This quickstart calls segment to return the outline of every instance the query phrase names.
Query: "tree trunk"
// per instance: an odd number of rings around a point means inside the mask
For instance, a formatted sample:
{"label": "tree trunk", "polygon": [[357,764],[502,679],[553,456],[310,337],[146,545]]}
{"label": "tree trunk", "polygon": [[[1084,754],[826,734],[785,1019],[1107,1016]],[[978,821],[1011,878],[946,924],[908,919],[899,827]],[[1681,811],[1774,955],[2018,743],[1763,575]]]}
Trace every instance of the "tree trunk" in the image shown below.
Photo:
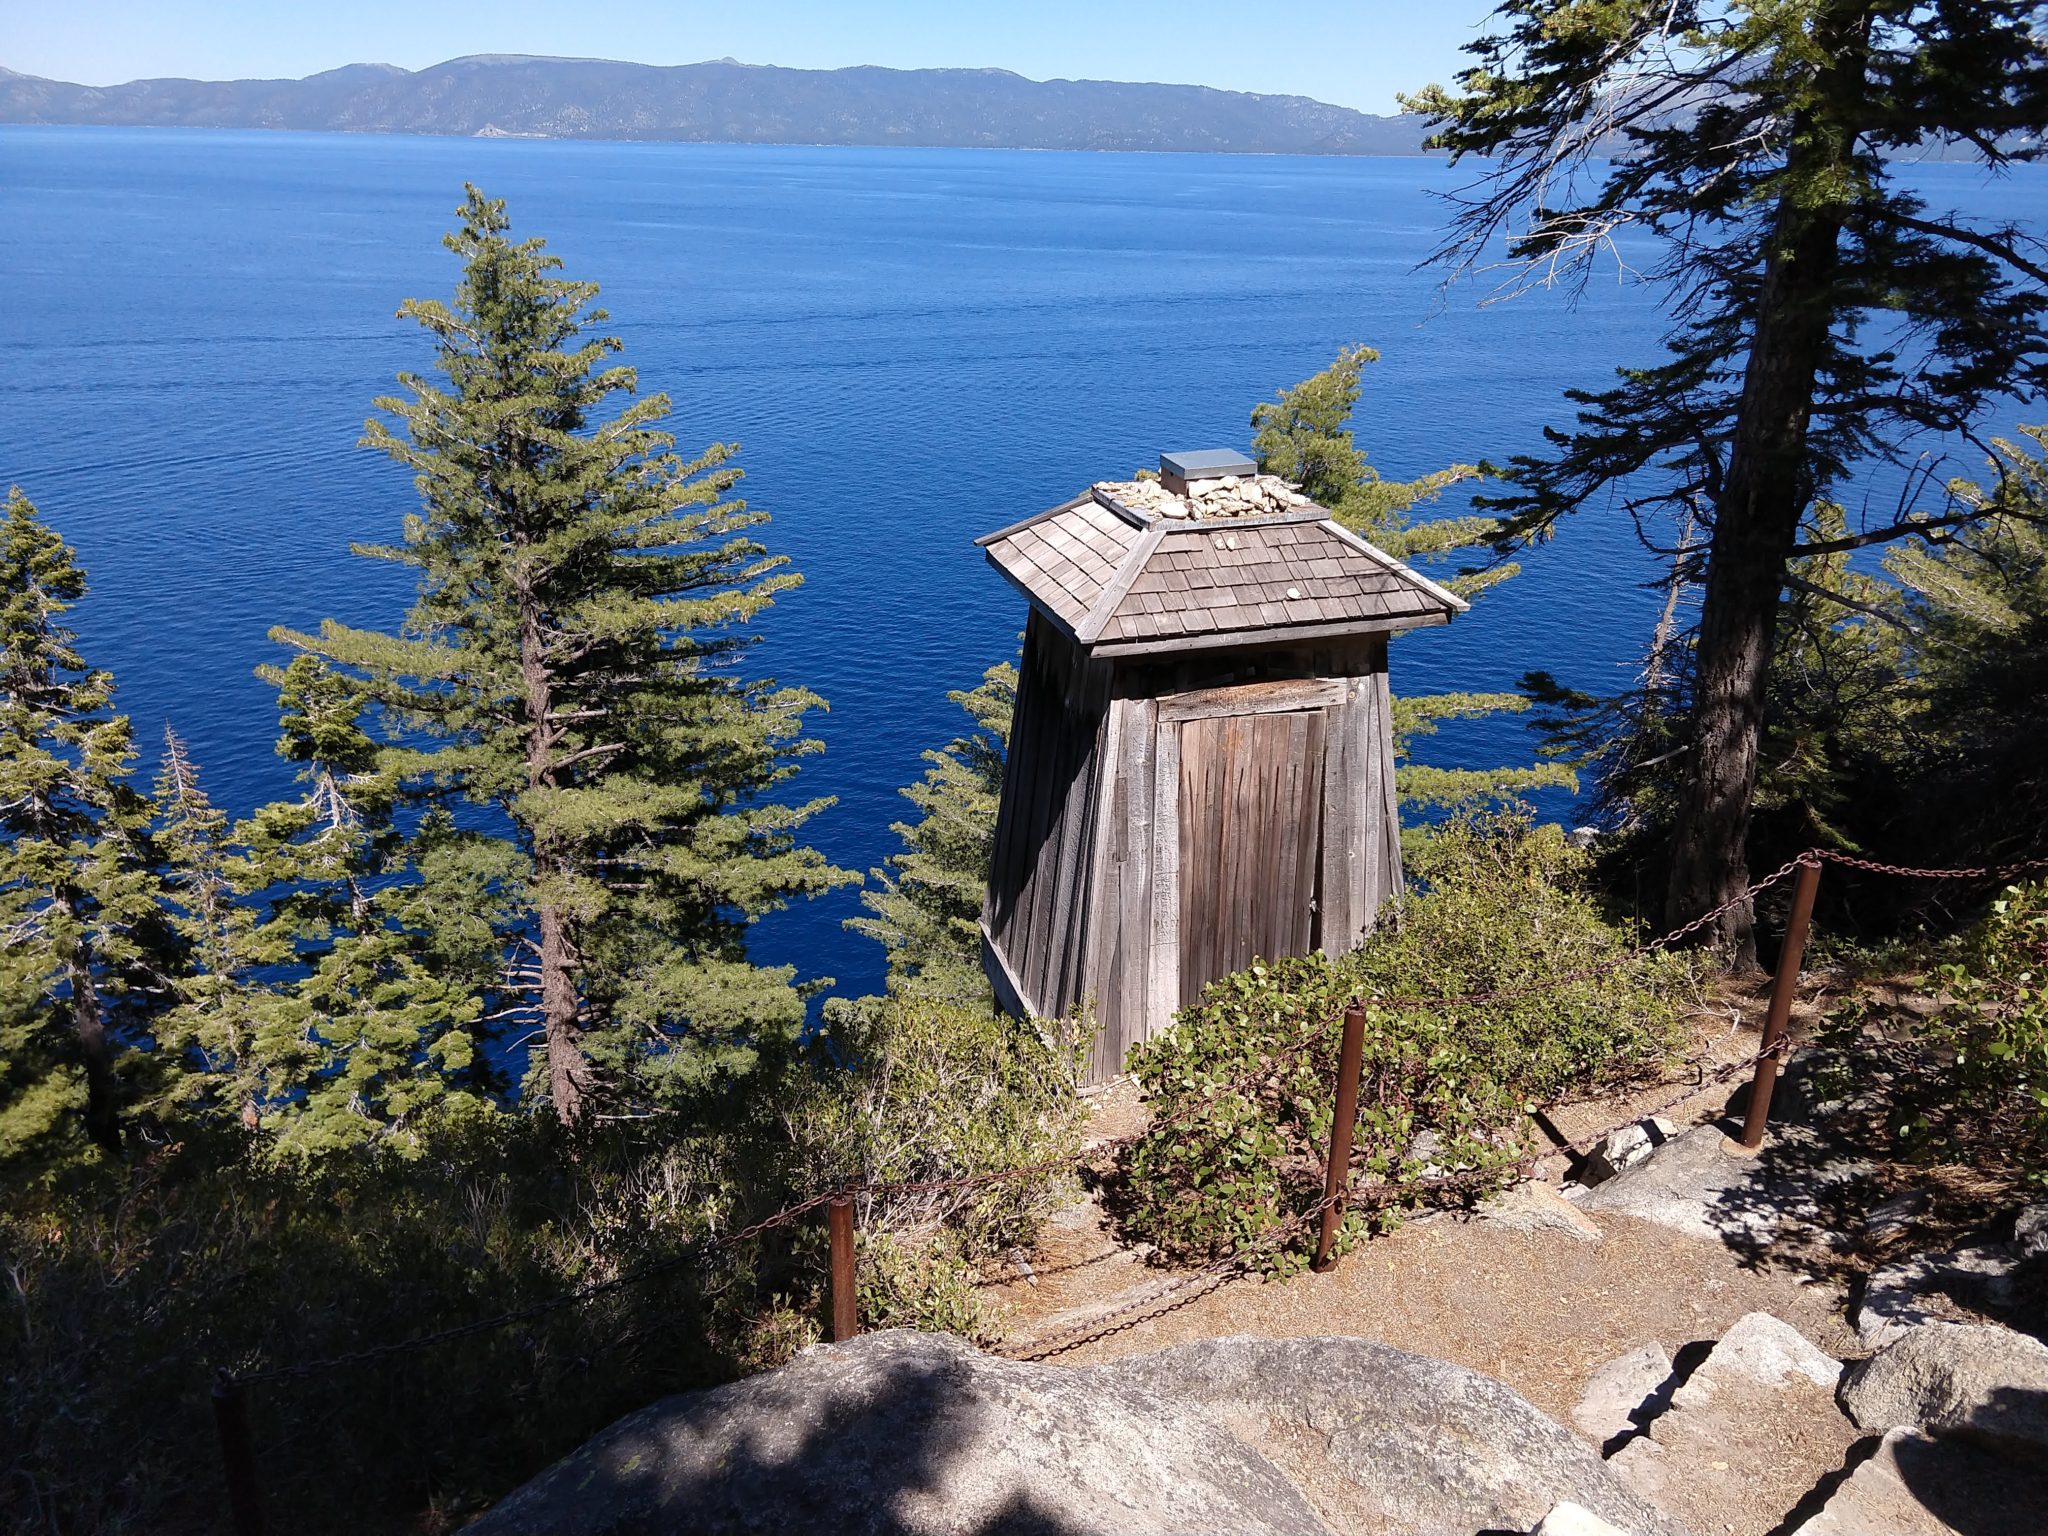
{"label": "tree trunk", "polygon": [[[574,972],[578,957],[567,914],[549,899],[537,903],[541,1007],[551,1103],[559,1123],[566,1129],[578,1128],[590,1112],[593,1083],[580,1037],[580,999]],[[555,782],[552,761],[555,729],[551,721],[553,676],[546,660],[537,604],[530,593],[521,591],[521,669],[527,717],[527,780],[529,789],[553,788]],[[546,838],[535,837],[535,878],[544,893],[563,872]]]}
{"label": "tree trunk", "polygon": [[[1846,208],[1795,200],[1823,172],[1846,173],[1854,138],[1839,126],[1843,113],[1831,124],[1806,115],[1793,125],[1787,171],[1794,191],[1782,193],[1769,231],[1746,368],[1724,477],[1713,504],[1714,523],[1695,661],[1691,758],[1686,793],[1679,799],[1665,917],[1674,928],[1725,902],[1736,902],[1708,931],[1711,942],[1738,968],[1756,966],[1753,912],[1739,897],[1748,884],[1747,838],[1778,602],[1810,493],[1806,456],[1812,402],[1834,318],[1831,296]],[[1852,16],[1836,25],[1834,80],[1860,90],[1868,20]]]}
{"label": "tree trunk", "polygon": [[[538,910],[542,1010],[547,1054],[550,1099],[560,1125],[571,1130],[579,1126],[589,1113],[592,1086],[588,1063],[581,1045],[579,1025],[579,998],[573,972],[575,953],[563,912],[544,902]],[[544,881],[554,872],[544,864],[536,870]]]}
{"label": "tree trunk", "polygon": [[87,1088],[85,1127],[90,1138],[106,1152],[119,1153],[121,1142],[114,1071],[102,1007],[93,977],[89,956],[82,946],[69,960],[70,1010],[75,1035],[83,1057]]}

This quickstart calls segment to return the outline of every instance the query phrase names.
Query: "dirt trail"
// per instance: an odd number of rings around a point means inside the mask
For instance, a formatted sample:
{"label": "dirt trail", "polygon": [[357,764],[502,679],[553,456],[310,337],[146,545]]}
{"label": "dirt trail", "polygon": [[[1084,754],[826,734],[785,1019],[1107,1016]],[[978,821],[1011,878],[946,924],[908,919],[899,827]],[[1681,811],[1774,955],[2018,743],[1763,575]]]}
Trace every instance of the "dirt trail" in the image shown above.
{"label": "dirt trail", "polygon": [[[1551,1415],[1567,1416],[1596,1366],[1652,1340],[1672,1353],[1718,1337],[1748,1311],[1772,1312],[1836,1356],[1860,1354],[1844,1318],[1846,1296],[1839,1284],[1800,1267],[1761,1268],[1721,1242],[1704,1241],[1624,1216],[1582,1213],[1602,1234],[1596,1243],[1556,1230],[1516,1230],[1469,1215],[1442,1213],[1422,1217],[1356,1249],[1327,1273],[1273,1281],[1238,1279],[1148,1308],[1124,1327],[1052,1357],[1076,1365],[1232,1333],[1284,1338],[1338,1333],[1368,1338],[1477,1369],[1504,1381]],[[1029,1260],[1033,1277],[1012,1276],[988,1289],[1006,1307],[1012,1338],[1052,1335],[1103,1307],[1136,1299],[1176,1276],[1122,1245],[1093,1199],[1078,1202],[1051,1225]],[[1762,1000],[1741,997],[1696,1022],[1696,1048],[1716,1063],[1739,1061],[1755,1052]],[[1564,1107],[1550,1116],[1570,1140],[1646,1111],[1676,1091],[1666,1086]],[[1090,1134],[1101,1139],[1142,1125],[1143,1107],[1125,1083],[1098,1101]],[[1710,1084],[1667,1112],[1682,1125],[1705,1123],[1725,1110],[1732,1084]],[[1547,1181],[1556,1185],[1566,1169],[1561,1158],[1543,1165]]]}

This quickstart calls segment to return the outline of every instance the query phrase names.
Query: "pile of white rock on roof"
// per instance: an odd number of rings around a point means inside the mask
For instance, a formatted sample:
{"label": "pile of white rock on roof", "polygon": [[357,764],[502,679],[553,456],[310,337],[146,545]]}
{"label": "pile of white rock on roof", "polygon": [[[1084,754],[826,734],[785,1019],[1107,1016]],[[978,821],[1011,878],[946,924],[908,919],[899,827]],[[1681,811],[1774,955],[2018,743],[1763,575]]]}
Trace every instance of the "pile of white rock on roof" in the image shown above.
{"label": "pile of white rock on roof", "polygon": [[1309,506],[1312,500],[1278,475],[1257,475],[1244,477],[1226,476],[1191,483],[1188,497],[1179,496],[1155,479],[1098,483],[1092,488],[1142,516],[1175,519],[1239,518],[1275,515]]}

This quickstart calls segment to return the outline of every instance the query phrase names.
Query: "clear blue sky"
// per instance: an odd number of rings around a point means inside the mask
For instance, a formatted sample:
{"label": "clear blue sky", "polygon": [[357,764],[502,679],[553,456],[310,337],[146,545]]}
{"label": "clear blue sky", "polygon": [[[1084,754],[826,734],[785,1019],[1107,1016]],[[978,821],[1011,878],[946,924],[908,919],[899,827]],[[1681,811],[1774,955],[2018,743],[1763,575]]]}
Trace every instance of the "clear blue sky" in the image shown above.
{"label": "clear blue sky", "polygon": [[1459,65],[1459,48],[1493,7],[1489,0],[1283,0],[1263,5],[1212,0],[857,0],[661,0],[356,0],[0,0],[0,67],[97,86],[156,75],[208,78],[296,77],[349,62],[385,62],[416,69],[464,53],[504,52],[593,56],[669,65],[729,56],[748,62],[822,68],[852,65],[1002,67],[1027,76],[1166,81],[1305,95],[1378,113],[1394,110],[1393,92],[1447,76]]}

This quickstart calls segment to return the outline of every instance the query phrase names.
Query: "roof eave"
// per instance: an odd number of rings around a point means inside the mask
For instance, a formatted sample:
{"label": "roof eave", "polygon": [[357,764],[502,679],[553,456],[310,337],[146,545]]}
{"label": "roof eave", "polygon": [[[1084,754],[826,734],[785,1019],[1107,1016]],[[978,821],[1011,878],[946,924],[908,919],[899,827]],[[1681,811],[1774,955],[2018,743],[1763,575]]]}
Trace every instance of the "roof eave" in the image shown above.
{"label": "roof eave", "polygon": [[974,544],[985,549],[997,541],[1013,535],[1046,519],[1074,509],[1092,500],[1092,492],[1085,492],[1065,502],[1041,511],[975,539]]}
{"label": "roof eave", "polygon": [[1069,637],[1081,643],[1075,626],[1050,606],[1023,578],[1003,564],[992,551],[984,551],[988,563],[1027,600],[1033,609]]}
{"label": "roof eave", "polygon": [[[1441,610],[1375,621],[1350,620],[1331,623],[1268,626],[1172,636],[1151,636],[1125,640],[1098,641],[1087,647],[1092,656],[1110,659],[1202,650],[1284,644],[1305,640],[1388,634],[1448,624],[1452,614]],[[1070,635],[1073,629],[1062,624]]]}
{"label": "roof eave", "polygon": [[1332,515],[1327,522],[1333,535],[1356,548],[1388,570],[1424,589],[1448,606],[1446,620],[1453,614],[1469,611],[1469,602],[1382,550],[1339,522]]}

